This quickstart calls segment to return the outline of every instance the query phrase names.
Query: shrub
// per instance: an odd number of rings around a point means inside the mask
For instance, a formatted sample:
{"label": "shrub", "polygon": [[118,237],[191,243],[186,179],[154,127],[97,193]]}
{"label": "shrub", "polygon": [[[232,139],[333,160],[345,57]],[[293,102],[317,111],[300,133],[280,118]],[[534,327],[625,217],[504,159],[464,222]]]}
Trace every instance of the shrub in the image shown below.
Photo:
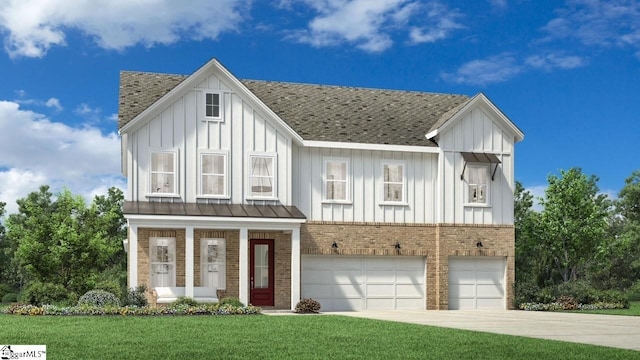
{"label": "shrub", "polygon": [[640,280],[628,289],[628,300],[631,301],[640,301]]}
{"label": "shrub", "polygon": [[68,300],[68,294],[66,289],[61,285],[50,283],[44,283],[37,281],[32,281],[26,286],[21,295],[21,301],[27,303],[34,305],[51,304],[64,302]]}
{"label": "shrub", "polygon": [[226,297],[219,300],[219,306],[226,305],[230,305],[234,307],[240,308],[245,306],[238,298],[234,297]]}
{"label": "shrub", "polygon": [[575,299],[569,296],[562,296],[557,299],[557,303],[561,304],[564,311],[565,310],[574,310],[578,308],[578,304]]}
{"label": "shrub", "polygon": [[119,306],[119,299],[113,293],[102,290],[91,290],[81,296],[78,302],[78,306],[93,306],[97,307],[114,306]]}
{"label": "shrub", "polygon": [[182,305],[185,305],[190,307],[194,307],[198,305],[199,304],[195,299],[188,297],[179,297],[179,298],[170,304],[169,306],[174,307]]}
{"label": "shrub", "polygon": [[130,288],[125,295],[122,303],[126,306],[131,306],[144,307],[148,305],[148,302],[145,293],[147,289],[145,285],[141,285],[135,288]]}
{"label": "shrub", "polygon": [[309,298],[305,299],[301,299],[297,304],[295,308],[295,312],[298,313],[318,313],[321,307],[320,303],[317,301],[313,299]]}
{"label": "shrub", "polygon": [[2,297],[1,302],[6,303],[14,303],[18,301],[18,294],[14,293],[7,293]]}

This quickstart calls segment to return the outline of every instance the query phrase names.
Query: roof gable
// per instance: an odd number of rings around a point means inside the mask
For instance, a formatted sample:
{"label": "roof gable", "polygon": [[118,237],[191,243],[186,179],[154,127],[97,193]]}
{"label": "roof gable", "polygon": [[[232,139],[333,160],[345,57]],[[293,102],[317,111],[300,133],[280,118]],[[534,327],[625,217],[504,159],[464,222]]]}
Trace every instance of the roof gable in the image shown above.
{"label": "roof gable", "polygon": [[493,117],[499,121],[502,127],[513,133],[515,143],[524,139],[524,133],[500,110],[482,93],[479,93],[467,101],[451,109],[440,118],[426,135],[426,139],[437,139],[439,135],[446,131],[458,121],[464,117],[466,113],[475,108],[481,106],[487,109],[492,113]]}

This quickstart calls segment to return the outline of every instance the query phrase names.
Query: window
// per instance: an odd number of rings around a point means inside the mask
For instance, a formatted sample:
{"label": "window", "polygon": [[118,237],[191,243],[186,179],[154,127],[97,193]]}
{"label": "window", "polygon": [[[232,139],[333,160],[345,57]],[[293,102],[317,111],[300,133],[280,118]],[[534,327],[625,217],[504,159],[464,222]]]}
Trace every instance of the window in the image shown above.
{"label": "window", "polygon": [[201,266],[202,286],[220,289],[226,289],[226,256],[225,239],[201,239]]}
{"label": "window", "polygon": [[406,201],[405,196],[405,167],[404,163],[394,162],[390,162],[386,163],[383,163],[383,202],[394,203],[403,203]]}
{"label": "window", "polygon": [[175,151],[160,151],[151,153],[150,189],[152,194],[177,194],[176,176],[177,162],[177,155]]}
{"label": "window", "polygon": [[208,153],[204,152],[200,154],[200,190],[199,195],[209,197],[228,197],[227,184],[227,157],[225,153]]}
{"label": "window", "polygon": [[324,163],[325,184],[324,189],[325,200],[338,202],[343,201],[349,201],[349,164],[347,159],[326,159]]}
{"label": "window", "polygon": [[253,198],[275,198],[275,179],[276,159],[275,155],[249,155],[249,188],[248,197]]}
{"label": "window", "polygon": [[221,119],[221,94],[217,93],[205,93],[205,117],[208,119]]}
{"label": "window", "polygon": [[150,250],[151,282],[151,287],[168,287],[175,286],[175,238],[150,238]]}
{"label": "window", "polygon": [[488,182],[489,174],[488,176],[489,167],[486,165],[468,165],[467,172],[468,177],[467,186],[468,189],[467,194],[467,203],[472,204],[488,204],[488,192],[489,186]]}

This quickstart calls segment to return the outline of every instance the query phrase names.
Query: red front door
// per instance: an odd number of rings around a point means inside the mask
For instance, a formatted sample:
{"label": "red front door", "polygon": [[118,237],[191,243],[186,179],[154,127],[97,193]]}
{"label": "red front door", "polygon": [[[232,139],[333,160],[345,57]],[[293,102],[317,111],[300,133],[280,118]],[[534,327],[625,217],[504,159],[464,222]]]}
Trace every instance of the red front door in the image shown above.
{"label": "red front door", "polygon": [[274,306],[274,240],[267,240],[262,239],[258,240],[250,240],[250,304],[257,306]]}

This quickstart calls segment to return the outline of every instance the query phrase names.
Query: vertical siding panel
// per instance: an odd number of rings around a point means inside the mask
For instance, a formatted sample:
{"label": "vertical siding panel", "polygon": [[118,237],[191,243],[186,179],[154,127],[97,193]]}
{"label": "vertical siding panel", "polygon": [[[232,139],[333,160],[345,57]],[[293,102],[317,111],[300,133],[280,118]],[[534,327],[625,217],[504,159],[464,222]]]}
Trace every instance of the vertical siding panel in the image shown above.
{"label": "vertical siding panel", "polygon": [[209,89],[216,90],[220,89],[220,83],[219,78],[214,75],[212,75],[208,77],[208,84],[207,86]]}
{"label": "vertical siding panel", "polygon": [[364,191],[364,176],[363,178],[364,165],[362,157],[362,150],[352,150],[351,167],[351,189],[350,187],[353,213],[353,221],[360,222],[365,221],[363,204],[365,200]]}
{"label": "vertical siding panel", "polygon": [[139,198],[142,200],[148,192],[149,178],[148,172],[149,166],[149,160],[150,152],[149,154],[150,140],[150,127],[149,124],[142,127],[137,131],[136,142],[137,147],[136,151],[138,162],[137,160],[138,169],[139,169],[137,181],[139,192]]}
{"label": "vertical siding panel", "polygon": [[185,193],[186,201],[195,202],[197,194],[197,175],[199,163],[197,156],[197,152],[198,146],[197,141],[198,135],[197,130],[198,122],[196,110],[196,91],[189,91],[183,98],[184,129],[185,133],[185,152],[187,172],[188,172],[187,177],[184,182],[186,189]]}
{"label": "vertical siding panel", "polygon": [[233,120],[232,113],[233,108],[232,105],[232,94],[227,93],[223,94],[224,108],[223,122],[220,128],[219,141],[219,149],[229,150],[231,146],[230,142],[231,138],[231,132]]}
{"label": "vertical siding panel", "polygon": [[265,124],[263,119],[254,111],[252,111],[252,115],[254,123],[254,151],[262,152],[266,151],[265,144]]}
{"label": "vertical siding panel", "polygon": [[296,206],[302,211],[301,203],[300,190],[300,177],[301,173],[300,150],[299,146],[291,145],[291,205]]}
{"label": "vertical siding panel", "polygon": [[273,151],[277,151],[278,156],[277,167],[278,165],[277,174],[278,198],[282,204],[290,204],[290,174],[288,177],[290,166],[290,161],[289,154],[290,152],[287,145],[287,140],[280,134],[276,132],[274,135],[274,139],[276,144]]}
{"label": "vertical siding panel", "polygon": [[483,132],[484,136],[484,151],[490,151],[488,152],[494,151],[494,144],[493,121],[487,116],[483,112],[483,124],[484,128]]}
{"label": "vertical siding panel", "polygon": [[149,140],[148,145],[152,148],[162,148],[162,127],[161,116],[159,115],[149,122],[149,129],[148,136]]}
{"label": "vertical siding panel", "polygon": [[242,129],[246,120],[244,117],[245,111],[243,111],[243,101],[237,95],[232,95],[232,105],[230,117],[231,121],[231,149],[229,161],[231,162],[231,170],[232,174],[231,189],[232,198],[231,199],[233,203],[246,203],[244,197],[245,182],[244,165],[245,161],[244,150],[243,133]]}
{"label": "vertical siding panel", "polygon": [[276,135],[277,137],[276,130],[269,123],[265,121],[265,150],[268,152],[276,152]]}
{"label": "vertical siding panel", "polygon": [[132,201],[139,201],[138,186],[138,177],[137,144],[137,137],[138,133],[134,133],[128,136],[127,151],[127,175],[127,194],[125,194],[127,200]]}
{"label": "vertical siding panel", "polygon": [[424,223],[436,223],[436,213],[437,203],[436,192],[439,191],[437,187],[438,161],[438,155],[432,154],[425,155],[430,159],[425,167],[426,172],[425,175],[426,180],[425,183],[425,194],[426,192],[425,201],[426,201],[425,208],[425,216]]}
{"label": "vertical siding panel", "polygon": [[426,185],[427,181],[426,172],[426,168],[429,166],[430,158],[428,154],[414,154],[413,176],[413,196],[409,197],[412,203],[409,205],[412,209],[412,217],[407,221],[414,223],[426,223]]}
{"label": "vertical siding panel", "polygon": [[216,121],[208,121],[208,130],[207,134],[208,138],[208,148],[216,150],[220,149],[220,134],[222,126],[220,122]]}
{"label": "vertical siding panel", "polygon": [[300,189],[299,203],[301,211],[306,215],[309,220],[317,220],[313,215],[311,210],[312,196],[311,170],[311,164],[310,149],[301,147],[299,149],[299,169],[298,174],[299,176],[298,181]]}
{"label": "vertical siding panel", "polygon": [[222,81],[220,81],[220,89],[224,91],[229,92],[231,91],[230,87],[225,83]]}
{"label": "vertical siding panel", "polygon": [[204,89],[208,88],[208,79],[205,79],[197,85],[196,88]]}
{"label": "vertical siding panel", "polygon": [[363,205],[364,209],[364,221],[369,222],[376,221],[376,216],[379,211],[379,208],[377,204],[378,199],[378,195],[375,189],[376,184],[375,177],[374,165],[372,157],[372,151],[368,150],[362,150],[362,158],[364,169],[363,173],[364,181],[363,191],[364,197]]}
{"label": "vertical siding panel", "polygon": [[319,150],[319,149],[315,148],[310,151],[311,158],[310,164],[311,168],[309,172],[310,174],[311,194],[312,218],[320,220],[325,220],[321,201],[322,191],[321,192],[322,184],[321,175],[322,159],[322,155]]}
{"label": "vertical siding panel", "polygon": [[[242,105],[242,114],[244,121],[244,137],[246,145],[244,149],[248,151],[254,151],[255,149],[254,141],[255,123],[253,120],[253,112],[250,106],[246,103],[242,102],[241,107]],[[242,101],[238,96],[234,95],[234,103]],[[234,109],[238,107],[234,105]]]}
{"label": "vertical siding panel", "polygon": [[204,119],[204,106],[202,92],[200,91],[195,91],[194,95],[195,97],[196,109],[195,113],[196,117],[197,135],[197,141],[198,149],[205,149],[209,148],[208,123],[208,121],[203,121],[200,119]]}

